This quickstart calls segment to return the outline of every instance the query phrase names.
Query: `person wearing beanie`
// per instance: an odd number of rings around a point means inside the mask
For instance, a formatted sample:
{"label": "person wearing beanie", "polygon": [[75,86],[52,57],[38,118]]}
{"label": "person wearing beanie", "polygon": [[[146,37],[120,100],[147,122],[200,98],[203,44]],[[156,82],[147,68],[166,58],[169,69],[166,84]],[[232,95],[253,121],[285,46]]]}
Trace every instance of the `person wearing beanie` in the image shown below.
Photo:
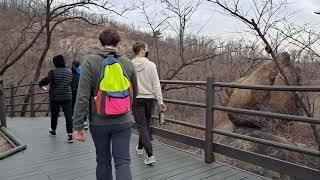
{"label": "person wearing beanie", "polygon": [[64,113],[66,121],[66,129],[68,136],[68,143],[73,143],[73,139],[72,135],[73,131],[72,108],[72,93],[71,89],[72,77],[71,71],[67,70],[65,61],[63,55],[58,55],[53,57],[53,63],[55,68],[49,71],[47,77],[43,78],[39,83],[39,86],[42,87],[48,85],[50,85],[49,91],[49,95],[51,115],[51,126],[49,130],[49,133],[54,136],[56,135],[57,123],[58,118],[61,106]]}

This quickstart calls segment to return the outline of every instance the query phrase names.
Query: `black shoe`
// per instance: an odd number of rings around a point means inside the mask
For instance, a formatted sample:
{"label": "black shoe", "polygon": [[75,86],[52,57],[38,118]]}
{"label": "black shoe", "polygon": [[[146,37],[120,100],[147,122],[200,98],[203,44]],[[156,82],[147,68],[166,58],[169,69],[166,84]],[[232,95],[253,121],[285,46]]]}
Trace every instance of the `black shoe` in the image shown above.
{"label": "black shoe", "polygon": [[68,143],[73,143],[73,138],[72,133],[69,133],[68,136]]}
{"label": "black shoe", "polygon": [[55,136],[56,135],[56,131],[51,129],[50,127],[49,132],[52,136]]}

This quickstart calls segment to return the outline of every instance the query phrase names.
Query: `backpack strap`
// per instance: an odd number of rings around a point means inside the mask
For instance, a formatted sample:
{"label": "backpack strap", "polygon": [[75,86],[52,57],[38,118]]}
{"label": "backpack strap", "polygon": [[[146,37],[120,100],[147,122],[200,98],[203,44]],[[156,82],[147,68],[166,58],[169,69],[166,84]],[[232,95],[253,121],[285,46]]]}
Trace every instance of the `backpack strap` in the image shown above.
{"label": "backpack strap", "polygon": [[[98,54],[98,55],[103,58],[102,67],[101,66],[100,80],[102,80],[104,73],[104,67],[110,63],[107,61],[106,61],[108,57],[112,56],[113,57],[116,59],[118,59],[122,57],[126,57],[124,56],[126,55],[120,56],[115,52],[111,52],[106,55],[100,54]],[[123,70],[124,68],[124,73],[127,78],[129,79],[128,75],[123,66],[120,62],[118,62],[121,66]]]}

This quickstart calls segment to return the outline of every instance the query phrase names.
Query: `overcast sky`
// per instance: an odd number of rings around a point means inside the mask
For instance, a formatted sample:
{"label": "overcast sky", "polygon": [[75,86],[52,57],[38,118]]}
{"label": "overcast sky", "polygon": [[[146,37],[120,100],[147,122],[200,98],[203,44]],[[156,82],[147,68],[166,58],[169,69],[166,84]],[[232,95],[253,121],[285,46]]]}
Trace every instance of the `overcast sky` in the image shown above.
{"label": "overcast sky", "polygon": [[[244,31],[247,27],[237,20],[228,16],[223,15],[216,11],[217,7],[213,6],[206,2],[205,1],[198,9],[194,15],[191,23],[189,27],[189,33],[199,34],[205,36],[217,37],[224,39],[232,39],[237,38],[238,34],[234,32]],[[313,25],[320,31],[320,15],[313,14],[316,10],[320,10],[320,0],[287,0],[291,3],[288,6],[286,13],[295,13],[293,18],[290,21],[294,22],[295,24],[302,25],[306,23]],[[129,25],[133,25],[138,29],[146,31],[150,31],[149,27],[145,23],[144,17],[139,10],[135,10],[126,13],[124,18],[117,16],[111,16],[116,20]],[[159,11],[159,9],[162,9],[159,1],[153,0],[144,0],[148,8],[149,13]],[[139,2],[139,0],[118,0],[114,1],[121,5],[128,5]],[[249,8],[252,4],[252,0],[240,0],[244,10]],[[200,28],[202,30],[199,32]]]}

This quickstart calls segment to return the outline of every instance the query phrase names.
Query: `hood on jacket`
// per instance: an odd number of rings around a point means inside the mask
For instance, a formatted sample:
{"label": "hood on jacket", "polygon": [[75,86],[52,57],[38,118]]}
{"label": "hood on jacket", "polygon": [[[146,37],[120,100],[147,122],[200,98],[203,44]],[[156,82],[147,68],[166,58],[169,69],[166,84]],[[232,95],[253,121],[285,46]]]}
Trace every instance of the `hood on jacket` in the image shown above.
{"label": "hood on jacket", "polygon": [[148,65],[149,60],[147,58],[143,57],[141,58],[134,58],[132,61],[132,62],[134,65],[136,69],[136,71],[140,72],[144,70]]}
{"label": "hood on jacket", "polygon": [[102,57],[105,57],[110,54],[112,54],[118,57],[119,57],[119,55],[117,51],[118,50],[108,48],[105,48],[101,49],[96,49],[91,53]]}
{"label": "hood on jacket", "polygon": [[62,55],[56,55],[58,56],[54,56],[53,59],[53,63],[56,68],[66,68],[66,66],[64,58]]}

